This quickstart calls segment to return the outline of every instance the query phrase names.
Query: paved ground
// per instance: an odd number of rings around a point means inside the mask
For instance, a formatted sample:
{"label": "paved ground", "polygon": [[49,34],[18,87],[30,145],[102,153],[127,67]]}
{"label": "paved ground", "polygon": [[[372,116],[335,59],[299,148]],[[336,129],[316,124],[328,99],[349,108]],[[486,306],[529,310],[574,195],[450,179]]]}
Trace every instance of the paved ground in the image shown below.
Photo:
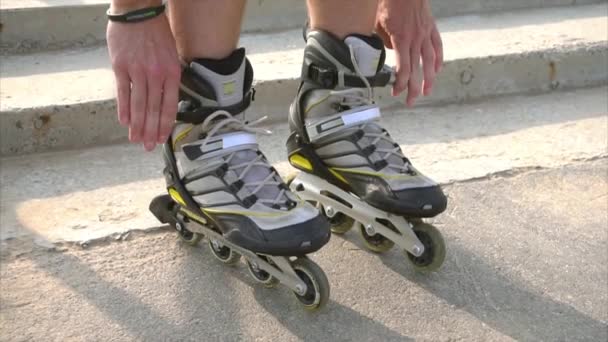
{"label": "paved ground", "polygon": [[[180,244],[174,233],[160,226],[147,211],[148,200],[163,188],[159,155],[143,153],[141,147],[118,145],[86,150],[58,152],[0,159],[0,341],[180,340],[261,341],[313,340],[398,341],[406,340],[443,341],[471,340],[478,341],[606,341],[608,337],[608,126],[606,87],[527,97],[498,98],[483,102],[387,112],[383,121],[419,168],[444,184],[450,199],[448,210],[434,221],[446,238],[449,256],[440,272],[427,276],[415,274],[397,249],[379,257],[364,250],[354,231],[332,239],[326,248],[312,256],[326,272],[333,287],[328,308],[314,315],[303,311],[287,288],[267,289],[256,285],[243,266],[228,269],[214,260],[205,245],[194,248]],[[273,125],[274,135],[260,139],[268,156],[282,173],[291,172],[284,159],[285,125]]]}
{"label": "paved ground", "polygon": [[356,235],[351,231],[344,237],[333,237],[328,246],[313,256],[327,273],[333,287],[329,307],[316,314],[304,313],[286,288],[266,289],[254,283],[242,264],[232,270],[215,262],[206,247],[188,247],[178,242],[175,235],[167,230],[145,233],[134,233],[125,241],[104,242],[84,249],[75,245],[57,246],[53,252],[32,246],[24,239],[11,239],[2,251],[1,288],[1,339],[6,341],[47,340],[124,340],[161,341],[165,340],[280,341],[304,340],[381,341],[426,340],[431,341],[488,340],[605,341],[608,337],[608,298],[606,288],[608,277],[607,158],[552,169],[534,170],[515,175],[453,184],[446,188],[451,201],[448,211],[435,221],[446,237],[449,255],[443,269],[438,273],[428,276],[415,275],[396,249],[380,257],[363,250]]}

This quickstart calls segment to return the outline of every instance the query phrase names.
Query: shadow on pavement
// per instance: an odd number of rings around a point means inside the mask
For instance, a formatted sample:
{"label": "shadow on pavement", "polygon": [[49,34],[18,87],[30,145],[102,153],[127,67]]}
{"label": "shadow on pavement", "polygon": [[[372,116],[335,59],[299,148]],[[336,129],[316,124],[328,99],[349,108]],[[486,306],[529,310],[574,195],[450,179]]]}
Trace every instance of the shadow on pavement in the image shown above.
{"label": "shadow on pavement", "polygon": [[352,341],[354,337],[359,341],[412,341],[414,340],[358,312],[340,304],[330,299],[325,308],[315,312],[305,311],[291,291],[282,285],[275,289],[268,289],[254,281],[248,274],[243,273],[233,274],[236,278],[252,287],[255,300],[283,326],[300,339],[304,341]]}
{"label": "shadow on pavement", "polygon": [[387,267],[412,282],[417,284],[458,309],[466,311],[494,329],[517,340],[551,341],[564,340],[606,340],[608,333],[608,325],[587,315],[567,304],[559,302],[547,296],[526,289],[524,284],[518,284],[499,272],[472,252],[452,241],[448,241],[448,259],[445,264],[452,263],[451,267],[456,267],[460,276],[456,279],[442,275],[442,269],[431,275],[417,274],[404,259],[402,254],[391,252],[390,255],[381,256],[381,260]]}
{"label": "shadow on pavement", "polygon": [[[376,257],[391,270],[459,310],[463,310],[494,329],[517,340],[540,341],[569,341],[573,340],[604,341],[608,340],[608,325],[601,319],[605,302],[606,260],[601,254],[606,252],[606,207],[605,203],[606,169],[605,159],[548,171],[535,172],[512,178],[498,179],[445,188],[450,199],[449,209],[432,222],[443,232],[447,247],[447,257],[443,266],[438,272],[426,275],[415,272],[403,254],[396,248],[382,255],[365,252],[369,257]],[[359,235],[352,231],[341,237],[334,235],[334,239],[344,239],[366,252]],[[592,198],[604,199],[604,204],[593,202]],[[568,216],[578,216],[578,220],[568,220]],[[605,284],[592,284],[601,278]]]}
{"label": "shadow on pavement", "polygon": [[[241,339],[241,323],[232,316],[238,310],[232,288],[224,286],[233,280],[230,273],[225,266],[217,264],[208,251],[202,252],[200,246],[194,249],[183,244],[182,250],[186,255],[178,261],[182,261],[178,267],[185,269],[173,280],[178,284],[202,285],[178,290],[168,287],[158,290],[166,293],[175,300],[179,309],[177,313],[183,320],[172,320],[147,303],[143,302],[141,298],[146,298],[151,302],[159,305],[163,303],[159,298],[145,296],[154,294],[154,290],[163,284],[161,280],[157,283],[151,283],[142,288],[135,278],[134,286],[144,293],[133,294],[111,282],[104,279],[104,275],[91,267],[87,262],[67,253],[52,253],[44,252],[44,256],[34,256],[30,258],[36,265],[39,270],[58,280],[73,292],[83,296],[87,303],[92,305],[115,323],[143,341],[176,340],[199,340],[201,335],[214,340],[225,338]],[[201,273],[207,268],[218,268],[213,271],[213,277],[204,277],[201,283]],[[141,271],[134,271],[130,275],[128,269],[122,277],[126,278],[142,276]],[[81,318],[69,314],[69,319],[75,321]],[[87,337],[99,337],[93,330]],[[70,309],[63,307],[55,310],[62,311]],[[218,296],[222,297],[221,301],[217,300]]]}
{"label": "shadow on pavement", "polygon": [[[449,255],[443,268],[436,273],[429,275],[416,274],[399,251],[393,250],[379,257],[387,269],[382,272],[392,271],[456,308],[465,311],[493,329],[516,340],[582,340],[607,341],[608,325],[568,304],[551,297],[552,288],[543,293],[541,289],[509,274],[512,269],[501,271],[499,267],[514,265],[489,262],[484,252],[491,253],[490,244],[495,243],[494,247],[502,254],[518,252],[512,240],[502,241],[496,234],[507,234],[509,229],[520,238],[529,230],[525,222],[532,222],[541,230],[540,217],[544,220],[542,224],[556,226],[562,229],[554,239],[572,238],[564,229],[563,217],[556,214],[537,216],[541,211],[533,206],[542,196],[524,196],[516,194],[535,190],[531,183],[547,188],[551,183],[554,188],[543,193],[547,198],[576,213],[578,206],[586,210],[591,207],[579,194],[593,185],[601,195],[604,191],[596,180],[605,178],[604,161],[573,167],[568,170],[548,171],[506,181],[482,182],[467,185],[466,190],[450,189],[450,193],[461,206],[443,216],[444,224],[452,225],[453,230],[445,231]],[[356,338],[376,341],[405,340],[409,338],[379,322],[332,300],[324,311],[313,314],[305,312],[289,290],[284,287],[268,290],[253,280],[242,266],[233,272],[214,260],[207,248],[189,248],[183,245],[173,257],[179,261],[175,284],[189,287],[184,291],[168,288],[161,291],[179,291],[177,298],[180,315],[187,319],[184,326],[177,326],[136,296],[108,281],[86,262],[66,253],[31,257],[40,270],[54,277],[83,297],[117,324],[145,340],[157,340],[159,336],[186,337],[205,329],[216,330],[216,322],[225,331],[238,335],[241,330],[240,322],[232,318],[238,315],[239,305],[232,287],[235,279],[251,287],[254,299],[285,328],[302,340],[335,340]],[[523,267],[526,272],[539,271],[539,278],[552,279],[550,259],[534,265],[527,254],[522,254]],[[594,232],[605,225],[605,220],[599,219],[580,224],[576,228]],[[474,239],[464,235],[474,223],[478,229],[474,238],[483,237],[474,245],[465,243]],[[363,249],[359,237],[347,235],[346,239]],[[529,240],[529,249],[538,248],[544,240]],[[152,329],[141,329],[142,317],[148,322],[154,322]],[[559,194],[573,192],[578,195],[566,201]],[[588,239],[601,242],[605,235],[591,235]],[[198,322],[204,324],[189,331],[187,324]],[[569,187],[564,188],[554,182],[555,178],[567,183]],[[145,284],[146,291],[161,284]],[[348,336],[340,335],[348,325]],[[596,305],[603,305],[602,299],[598,297]],[[600,212],[605,210],[593,209],[591,215]],[[485,236],[480,233],[492,226]],[[214,325],[205,326],[211,319]],[[575,277],[573,281],[586,281]],[[456,234],[464,240],[455,239]],[[166,243],[158,248],[167,248]],[[506,203],[497,204],[500,199]]]}
{"label": "shadow on pavement", "polygon": [[[35,258],[31,259],[38,263],[39,269],[47,273],[63,283],[67,287],[86,298],[87,302],[93,305],[118,325],[126,329],[133,335],[147,341],[158,340],[158,331],[163,331],[169,336],[179,336],[182,329],[168,321],[135,296],[103,279],[89,266],[74,256],[66,254],[60,254],[55,257],[53,261],[63,264],[58,268],[49,267]],[[135,318],[146,316],[149,322],[155,322],[155,330],[142,328],[142,324],[146,323]]]}

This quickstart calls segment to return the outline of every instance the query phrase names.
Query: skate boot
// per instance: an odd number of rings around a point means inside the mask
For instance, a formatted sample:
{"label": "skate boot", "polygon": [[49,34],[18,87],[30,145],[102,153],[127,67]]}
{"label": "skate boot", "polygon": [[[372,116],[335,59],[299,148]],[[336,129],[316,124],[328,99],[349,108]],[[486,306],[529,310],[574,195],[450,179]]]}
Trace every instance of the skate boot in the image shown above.
{"label": "skate boot", "polygon": [[436,270],[445,259],[445,247],[440,232],[431,225],[423,222],[422,218],[434,217],[446,209],[447,200],[439,185],[416,169],[380,123],[380,108],[374,104],[373,88],[387,86],[394,77],[392,70],[384,65],[385,53],[381,39],[376,36],[351,35],[341,40],[326,32],[313,30],[308,33],[302,72],[302,81],[296,98],[291,107],[289,121],[291,132],[287,143],[290,163],[302,171],[290,184],[291,189],[303,199],[319,203],[330,222],[334,233],[344,233],[354,226],[359,230],[367,247],[376,252],[385,252],[396,244],[405,251],[413,265],[420,270]]}
{"label": "skate boot", "polygon": [[329,285],[324,272],[305,255],[318,250],[327,243],[331,234],[326,218],[312,205],[294,196],[259,149],[255,133],[270,134],[251,122],[244,121],[244,112],[249,106],[253,96],[252,82],[253,72],[243,49],[238,49],[224,60],[199,59],[183,69],[180,90],[180,100],[176,123],[171,136],[162,148],[166,166],[164,172],[167,184],[168,194],[155,198],[149,208],[161,222],[172,224],[185,242],[195,245],[205,236],[213,255],[223,263],[236,264],[242,255],[254,279],[269,287],[282,283],[292,290],[307,309],[318,309],[328,301]]}

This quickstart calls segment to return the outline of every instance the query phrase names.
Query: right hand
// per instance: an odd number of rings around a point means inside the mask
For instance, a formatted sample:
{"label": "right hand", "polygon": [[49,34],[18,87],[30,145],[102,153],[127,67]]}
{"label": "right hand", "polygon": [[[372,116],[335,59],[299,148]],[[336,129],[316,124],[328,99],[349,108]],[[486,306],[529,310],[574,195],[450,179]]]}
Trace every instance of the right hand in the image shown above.
{"label": "right hand", "polygon": [[[386,47],[395,51],[396,63],[396,79],[392,89],[393,96],[397,96],[407,89],[407,97],[406,102],[408,106],[413,106],[415,100],[422,92],[425,96],[430,95],[436,75],[441,69],[443,61],[443,53],[442,40],[431,12],[430,0],[380,0],[377,12],[376,23],[376,31],[382,38]],[[420,63],[421,58],[423,67],[421,72]],[[421,84],[424,78],[423,88]]]}
{"label": "right hand", "polygon": [[153,150],[156,144],[164,143],[171,132],[176,115],[178,102],[178,93],[181,70],[175,44],[166,15],[162,14],[157,17],[137,23],[127,23],[109,22],[107,29],[107,42],[112,65],[115,75],[117,90],[117,108],[119,122],[125,126],[129,126],[129,141],[134,142],[142,142],[147,151]]}

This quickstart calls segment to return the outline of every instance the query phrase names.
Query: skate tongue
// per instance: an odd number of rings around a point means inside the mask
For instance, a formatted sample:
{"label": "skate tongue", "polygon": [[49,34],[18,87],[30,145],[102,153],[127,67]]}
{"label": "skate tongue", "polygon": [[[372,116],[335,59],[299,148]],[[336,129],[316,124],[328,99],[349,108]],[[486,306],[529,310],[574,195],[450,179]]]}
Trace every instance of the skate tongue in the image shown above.
{"label": "skate tongue", "polygon": [[197,59],[190,64],[190,67],[212,87],[219,106],[229,106],[241,102],[244,96],[243,92],[245,80],[246,67],[245,50],[241,48],[234,51],[230,56],[223,60],[203,59]]}
{"label": "skate tongue", "polygon": [[369,77],[374,76],[377,72],[381,57],[382,51],[382,44],[380,40],[380,46],[378,49],[372,45],[378,45],[378,37],[368,37],[357,35],[351,35],[344,39],[345,44],[352,47],[355,59],[359,68],[364,76]]}

